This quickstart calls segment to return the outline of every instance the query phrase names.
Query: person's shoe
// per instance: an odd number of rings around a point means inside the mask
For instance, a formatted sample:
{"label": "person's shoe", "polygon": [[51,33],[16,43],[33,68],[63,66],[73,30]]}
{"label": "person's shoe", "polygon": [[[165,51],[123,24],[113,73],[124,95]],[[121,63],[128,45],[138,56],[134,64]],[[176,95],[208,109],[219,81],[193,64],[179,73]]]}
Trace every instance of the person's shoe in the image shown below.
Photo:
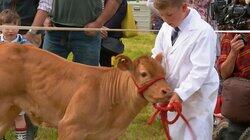
{"label": "person's shoe", "polygon": [[15,130],[16,140],[26,140],[26,128],[16,128]]}

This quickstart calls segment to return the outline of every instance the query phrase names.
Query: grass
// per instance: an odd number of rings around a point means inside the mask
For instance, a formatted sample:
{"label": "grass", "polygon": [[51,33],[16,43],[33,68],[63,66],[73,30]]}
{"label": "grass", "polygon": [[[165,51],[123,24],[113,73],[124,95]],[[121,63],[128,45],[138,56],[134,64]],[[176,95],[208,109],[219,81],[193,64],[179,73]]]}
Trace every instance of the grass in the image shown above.
{"label": "grass", "polygon": [[139,34],[139,35],[132,38],[125,38],[121,41],[123,41],[125,45],[125,49],[124,54],[128,56],[132,59],[133,59],[141,55],[147,54],[145,55],[150,55],[150,52],[153,46],[154,46],[155,36],[154,34]]}
{"label": "grass", "polygon": [[[153,111],[153,110],[150,104],[147,107],[142,110],[132,122],[129,126],[126,131],[119,139],[120,140],[164,140],[165,136],[161,125],[159,121],[157,121],[151,126],[147,125],[147,121]],[[148,34],[139,34],[138,36],[131,38],[126,38],[122,39],[122,40],[125,45],[125,50],[124,54],[128,56],[132,59],[137,58],[138,56],[146,54],[146,55],[150,55],[150,52],[154,44],[155,36],[154,34]],[[43,128],[40,127],[38,131],[37,140],[56,140],[57,136],[57,133],[55,129]],[[14,136],[12,131],[11,133],[11,131],[6,134],[8,140],[14,140]],[[69,57],[72,58],[72,56]]]}

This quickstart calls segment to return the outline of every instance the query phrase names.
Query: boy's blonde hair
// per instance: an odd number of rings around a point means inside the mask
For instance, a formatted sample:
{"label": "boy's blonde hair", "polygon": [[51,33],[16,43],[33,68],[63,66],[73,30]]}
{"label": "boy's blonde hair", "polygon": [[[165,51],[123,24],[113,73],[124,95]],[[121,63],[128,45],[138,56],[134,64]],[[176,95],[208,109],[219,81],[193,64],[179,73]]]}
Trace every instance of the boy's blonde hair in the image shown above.
{"label": "boy's blonde hair", "polygon": [[181,7],[184,2],[185,4],[186,0],[154,0],[154,7],[158,10],[164,10],[165,8],[172,7]]}
{"label": "boy's blonde hair", "polygon": [[20,17],[16,11],[10,9],[7,9],[3,10],[0,14],[0,25],[7,24],[11,24],[20,25]]}

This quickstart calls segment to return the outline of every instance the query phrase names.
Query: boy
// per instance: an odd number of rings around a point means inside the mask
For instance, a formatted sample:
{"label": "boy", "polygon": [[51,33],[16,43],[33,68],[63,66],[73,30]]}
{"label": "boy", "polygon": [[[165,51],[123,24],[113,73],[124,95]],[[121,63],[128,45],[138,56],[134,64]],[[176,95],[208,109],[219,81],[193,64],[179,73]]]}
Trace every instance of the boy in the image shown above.
{"label": "boy", "polygon": [[[174,90],[174,94],[170,100],[170,104],[174,102],[182,102],[182,112],[188,121],[194,132],[197,140],[212,140],[213,119],[213,115],[219,83],[219,77],[214,67],[216,56],[216,34],[210,25],[204,21],[196,10],[189,7],[187,0],[154,0],[154,6],[158,11],[164,22],[156,38],[155,46],[152,51],[154,58],[158,53],[162,53],[164,57],[165,68],[169,73],[166,74],[166,78],[168,82]],[[192,139],[192,133],[187,129],[189,129],[183,120],[179,119],[177,122],[169,126],[170,134],[173,140],[188,140]],[[169,112],[168,116],[172,118],[176,113]]]}
{"label": "boy", "polygon": [[[0,35],[0,43],[3,42],[16,42],[21,44],[28,43],[26,39],[24,39],[19,33],[18,35],[19,30],[18,27],[4,27],[2,28],[2,32]],[[4,9],[0,14],[0,25],[5,25],[16,26],[20,25],[20,18],[16,11],[15,11],[8,9]],[[16,139],[19,140],[26,140],[26,131],[27,129],[25,120],[24,116],[25,112],[24,114],[23,110],[15,120],[15,127]]]}

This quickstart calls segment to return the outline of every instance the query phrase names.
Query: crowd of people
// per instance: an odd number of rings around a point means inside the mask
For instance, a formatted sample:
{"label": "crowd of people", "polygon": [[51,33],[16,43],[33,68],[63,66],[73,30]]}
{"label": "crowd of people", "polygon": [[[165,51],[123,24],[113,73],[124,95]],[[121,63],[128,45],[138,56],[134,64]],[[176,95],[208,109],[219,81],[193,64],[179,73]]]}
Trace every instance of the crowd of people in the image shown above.
{"label": "crowd of people", "polygon": [[[183,105],[183,113],[191,125],[198,140],[211,140],[213,135],[214,121],[214,109],[216,105],[220,82],[226,86],[227,80],[237,77],[244,80],[249,83],[250,77],[250,45],[249,41],[250,37],[247,33],[238,34],[232,33],[226,33],[220,36],[215,33],[214,29],[217,29],[216,21],[212,21],[207,12],[208,5],[212,0],[203,1],[197,0],[148,0],[148,5],[152,10],[157,18],[157,29],[159,29],[152,52],[152,58],[161,53],[164,57],[162,64],[168,73],[166,75],[167,81],[173,89],[174,94],[168,103],[179,102]],[[0,25],[13,25],[59,27],[113,29],[120,29],[127,12],[127,0],[77,0],[73,1],[67,0],[2,0],[0,3]],[[123,32],[114,32],[103,30],[99,31],[40,31],[32,29],[28,30],[20,30],[17,28],[11,28],[3,27],[0,37],[0,42],[32,43],[38,47],[56,54],[66,59],[70,53],[73,53],[73,61],[79,63],[96,66],[112,66],[111,58],[123,52],[124,50],[124,45],[121,40],[123,36]],[[227,108],[233,108],[226,101],[221,116],[226,124],[218,131],[215,139],[230,140],[238,140],[246,130],[250,129],[250,118],[234,115],[237,119],[230,114]],[[36,135],[37,127],[33,125],[23,111],[22,111],[15,121],[15,130],[17,140],[33,140]],[[175,124],[171,125],[169,129],[172,139],[177,140],[187,140],[191,139],[191,135],[186,124],[182,120],[178,120]],[[250,94],[244,94],[244,105],[250,108]],[[236,93],[229,93],[224,90],[222,85],[222,97],[234,97]],[[244,5],[249,5],[249,0],[236,0],[232,2]],[[237,92],[250,93],[241,89],[249,89],[250,83],[247,88],[239,86]],[[244,30],[250,30],[250,19],[247,20]],[[247,111],[240,108],[235,108],[238,110]],[[169,113],[170,118],[175,113]],[[242,115],[248,115],[248,112]],[[237,99],[233,98],[229,101]]]}

